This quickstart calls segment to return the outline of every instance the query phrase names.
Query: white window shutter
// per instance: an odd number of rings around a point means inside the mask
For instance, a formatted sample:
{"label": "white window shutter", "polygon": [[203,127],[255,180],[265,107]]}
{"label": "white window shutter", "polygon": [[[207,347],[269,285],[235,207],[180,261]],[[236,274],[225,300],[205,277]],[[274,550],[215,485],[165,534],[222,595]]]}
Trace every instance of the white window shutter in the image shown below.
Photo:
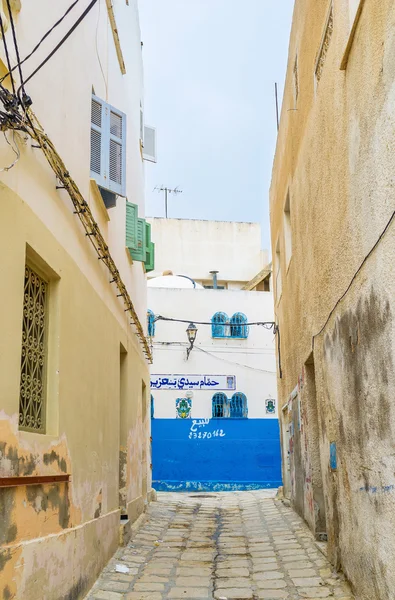
{"label": "white window shutter", "polygon": [[120,111],[109,105],[98,97],[93,95],[92,100],[91,125],[91,177],[94,178],[99,186],[118,195],[126,196],[126,115]]}
{"label": "white window shutter", "polygon": [[95,179],[98,185],[104,187],[105,179],[104,180],[105,170],[105,157],[103,151],[103,139],[105,136],[105,114],[104,105],[105,103],[95,96],[92,96],[91,107],[91,148],[90,165],[91,177]]}
{"label": "white window shutter", "polygon": [[156,163],[157,161],[156,133],[156,128],[144,124],[144,138],[143,159],[145,160]]}

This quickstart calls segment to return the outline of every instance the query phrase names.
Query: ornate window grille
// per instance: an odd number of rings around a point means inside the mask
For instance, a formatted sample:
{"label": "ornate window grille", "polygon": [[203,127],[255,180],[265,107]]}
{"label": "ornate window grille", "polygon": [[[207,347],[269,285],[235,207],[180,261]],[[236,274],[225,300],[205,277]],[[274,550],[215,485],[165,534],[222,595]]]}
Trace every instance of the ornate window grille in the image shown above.
{"label": "ornate window grille", "polygon": [[150,337],[154,337],[155,335],[155,316],[152,310],[148,309],[147,313],[148,329],[148,336]]}
{"label": "ornate window grille", "polygon": [[48,283],[37,274],[33,269],[26,265],[25,270],[22,339],[21,368],[19,415],[19,428],[40,433],[45,433],[45,379],[47,344],[46,335]]}
{"label": "ornate window grille", "polygon": [[232,397],[230,401],[230,418],[247,418],[248,414],[247,399],[244,393],[236,392]]}
{"label": "ornate window grille", "polygon": [[246,326],[247,321],[247,317],[242,313],[235,313],[232,317],[230,323],[230,333],[232,338],[248,338],[249,328],[247,324]]}
{"label": "ornate window grille", "polygon": [[229,336],[229,327],[228,322],[229,324],[228,316],[222,312],[218,312],[214,314],[211,320],[212,324],[212,338],[223,338]]}
{"label": "ornate window grille", "polygon": [[212,418],[224,418],[228,416],[228,409],[227,411],[228,399],[225,393],[218,392],[213,396],[212,401]]}

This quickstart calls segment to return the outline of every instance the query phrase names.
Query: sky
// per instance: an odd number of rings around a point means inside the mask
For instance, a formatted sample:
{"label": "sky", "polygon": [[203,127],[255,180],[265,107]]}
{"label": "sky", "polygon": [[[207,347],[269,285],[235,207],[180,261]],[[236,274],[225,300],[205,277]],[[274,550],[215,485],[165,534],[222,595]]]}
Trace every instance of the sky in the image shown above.
{"label": "sky", "polygon": [[179,218],[261,222],[263,248],[270,247],[269,216],[269,188],[277,133],[274,88],[275,81],[279,84],[280,102],[284,84],[291,22],[294,0],[139,0],[140,22],[142,32],[145,86],[144,118],[146,123],[157,128],[158,163],[146,163],[146,216],[164,216],[164,194],[153,190],[156,186],[179,187],[183,193],[169,196],[168,217]]}

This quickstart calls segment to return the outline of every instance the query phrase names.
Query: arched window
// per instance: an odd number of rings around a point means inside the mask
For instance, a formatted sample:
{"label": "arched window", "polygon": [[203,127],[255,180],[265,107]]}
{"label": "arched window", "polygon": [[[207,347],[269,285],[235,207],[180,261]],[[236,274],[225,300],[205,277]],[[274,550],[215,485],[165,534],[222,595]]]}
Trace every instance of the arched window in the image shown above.
{"label": "arched window", "polygon": [[247,418],[248,414],[247,399],[244,393],[236,392],[232,397],[230,401],[230,418]]}
{"label": "arched window", "polygon": [[246,324],[248,321],[246,316],[242,313],[238,312],[233,315],[230,321],[230,333],[231,337],[236,338],[248,338],[249,328]]}
{"label": "arched window", "polygon": [[214,314],[211,320],[212,324],[212,338],[223,338],[228,336],[228,316],[222,312],[218,312]]}
{"label": "arched window", "polygon": [[213,396],[212,401],[212,418],[223,418],[227,416],[227,408],[228,400],[226,394],[219,392]]}
{"label": "arched window", "polygon": [[154,418],[154,398],[152,394],[151,395],[150,402],[151,418]]}
{"label": "arched window", "polygon": [[148,309],[147,312],[148,332],[148,336],[150,337],[154,337],[155,335],[155,316],[152,310]]}

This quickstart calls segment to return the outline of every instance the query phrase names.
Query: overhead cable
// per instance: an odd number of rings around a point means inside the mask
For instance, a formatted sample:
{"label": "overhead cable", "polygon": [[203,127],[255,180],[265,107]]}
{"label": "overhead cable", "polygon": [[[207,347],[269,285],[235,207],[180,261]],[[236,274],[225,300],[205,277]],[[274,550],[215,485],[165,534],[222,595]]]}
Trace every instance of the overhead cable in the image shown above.
{"label": "overhead cable", "polygon": [[39,48],[43,42],[52,32],[58,25],[60,25],[65,18],[71,11],[74,7],[80,0],[75,0],[72,4],[66,11],[63,15],[45,34],[32,50],[23,60],[18,62],[15,66],[11,68],[9,66],[9,70],[0,80],[1,84],[7,76],[11,75],[12,72],[21,65],[25,63]]}
{"label": "overhead cable", "polygon": [[[91,0],[90,4],[87,7],[71,28],[62,39],[51,52],[40,64],[29,76],[25,81],[25,84],[33,78],[61,47],[71,35],[83,20],[88,14],[93,7],[99,0]],[[19,87],[17,92],[19,97],[21,87]]]}
{"label": "overhead cable", "polygon": [[[160,321],[166,321],[184,323],[188,324],[190,323],[194,323],[197,325],[208,325],[212,326],[213,324],[211,321],[207,322],[197,321],[193,319],[188,320],[165,317],[161,315],[155,315],[154,322]],[[273,328],[276,333],[276,323],[269,321],[271,322],[253,322],[241,323],[233,324],[236,326],[262,326],[269,330]],[[223,324],[219,323],[216,325],[228,325],[225,323]]]}

